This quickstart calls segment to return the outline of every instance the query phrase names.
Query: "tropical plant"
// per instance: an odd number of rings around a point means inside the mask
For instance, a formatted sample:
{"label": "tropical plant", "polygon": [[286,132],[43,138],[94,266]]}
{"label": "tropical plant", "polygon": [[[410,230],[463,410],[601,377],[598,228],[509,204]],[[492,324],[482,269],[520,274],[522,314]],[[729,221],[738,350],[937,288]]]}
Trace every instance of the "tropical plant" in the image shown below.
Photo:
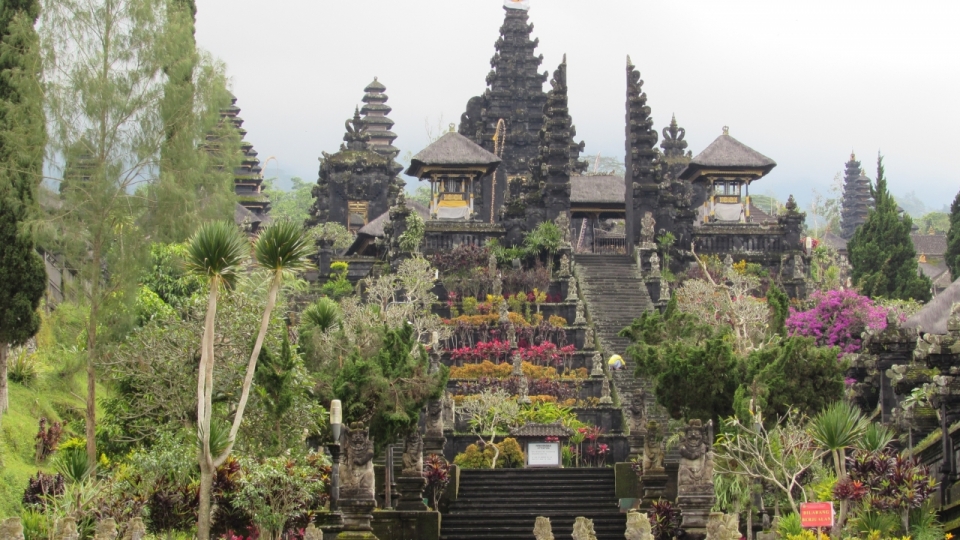
{"label": "tropical plant", "polygon": [[[815,417],[811,421],[810,433],[814,440],[831,455],[839,485],[843,484],[847,481],[846,460],[846,450],[855,446],[863,436],[868,426],[868,422],[857,407],[845,401],[837,401]],[[847,498],[841,498],[839,515],[837,517],[837,526],[843,528],[848,512]]]}
{"label": "tropical plant", "polygon": [[512,400],[504,390],[486,391],[469,396],[461,405],[459,413],[466,417],[473,433],[483,440],[483,436],[489,436],[488,447],[494,448],[490,468],[496,468],[500,450],[494,445],[497,434],[515,425],[521,413],[519,405],[516,400]]}
{"label": "tropical plant", "polygon": [[683,536],[683,530],[681,527],[682,518],[680,509],[676,507],[668,501],[660,499],[660,500],[653,502],[651,508],[648,512],[648,517],[651,524],[651,532],[655,540],[672,540],[675,538]]}
{"label": "tropical plant", "polygon": [[214,361],[214,336],[217,307],[221,289],[235,284],[248,247],[246,240],[231,222],[213,222],[201,226],[190,241],[187,252],[186,264],[190,271],[206,280],[209,290],[205,323],[202,337],[198,384],[197,425],[200,448],[200,468],[201,472],[200,501],[198,516],[198,535],[201,540],[209,540],[211,523],[211,498],[214,472],[221,463],[220,455],[214,456],[211,445],[213,375]]}
{"label": "tropical plant", "polygon": [[426,487],[426,491],[433,504],[432,509],[438,510],[439,500],[447,486],[451,482],[450,465],[443,456],[435,454],[431,454],[426,457],[423,466],[423,475],[427,482]]}
{"label": "tropical plant", "polygon": [[349,281],[347,277],[348,273],[348,263],[340,261],[331,264],[330,271],[330,279],[321,286],[321,292],[336,300],[353,293],[353,286]]}
{"label": "tropical plant", "polygon": [[259,528],[261,536],[267,540],[279,540],[287,529],[287,525],[298,513],[302,513],[317,494],[325,489],[325,485],[315,477],[313,469],[288,457],[266,458],[261,461],[246,461],[245,466],[246,471],[241,480],[241,487],[237,497],[239,507],[250,513]]}

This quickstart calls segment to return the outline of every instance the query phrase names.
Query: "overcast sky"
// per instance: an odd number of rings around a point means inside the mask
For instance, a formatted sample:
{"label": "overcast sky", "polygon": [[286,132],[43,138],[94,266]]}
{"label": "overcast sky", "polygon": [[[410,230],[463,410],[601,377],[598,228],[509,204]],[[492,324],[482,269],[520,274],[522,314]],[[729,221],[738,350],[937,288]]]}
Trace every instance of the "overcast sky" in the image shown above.
{"label": "overcast sky", "polygon": [[[730,125],[730,135],[777,161],[778,167],[755,188],[755,193],[795,194],[801,202],[809,200],[812,187],[825,192],[853,149],[873,179],[878,149],[884,154],[887,175],[895,195],[914,191],[926,205],[939,210],[960,190],[958,122],[960,118],[960,1],[835,0],[821,1],[531,0],[530,16],[544,61],[540,70],[552,72],[567,53],[570,110],[587,155],[624,155],[625,57],[629,54],[640,71],[658,131],[676,114],[695,155]],[[482,93],[503,18],[502,0],[268,0],[198,0],[197,38],[200,46],[226,62],[248,135],[264,161],[271,156],[265,175],[316,181],[320,151],[336,152],[343,137],[344,125],[375,75],[386,86],[401,153],[420,151],[427,141],[426,125],[457,123],[469,97]]]}

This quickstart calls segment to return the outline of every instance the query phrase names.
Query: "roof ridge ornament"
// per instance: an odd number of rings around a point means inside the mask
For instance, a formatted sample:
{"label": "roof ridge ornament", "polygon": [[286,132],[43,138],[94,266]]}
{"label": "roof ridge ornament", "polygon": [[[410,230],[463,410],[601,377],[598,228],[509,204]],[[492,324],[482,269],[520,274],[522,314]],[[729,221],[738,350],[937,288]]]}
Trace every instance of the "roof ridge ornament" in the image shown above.
{"label": "roof ridge ornament", "polygon": [[722,130],[722,134],[724,135],[728,135],[729,137],[729,127],[727,126],[723,126]]}
{"label": "roof ridge ornament", "polygon": [[527,11],[530,9],[530,0],[504,0],[504,8],[520,10]]}

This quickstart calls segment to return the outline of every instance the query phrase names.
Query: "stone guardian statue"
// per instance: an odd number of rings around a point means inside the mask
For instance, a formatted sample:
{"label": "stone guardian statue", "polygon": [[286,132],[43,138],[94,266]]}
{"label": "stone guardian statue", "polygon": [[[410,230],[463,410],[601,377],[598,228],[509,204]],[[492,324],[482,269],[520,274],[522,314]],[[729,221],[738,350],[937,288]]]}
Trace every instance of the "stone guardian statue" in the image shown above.
{"label": "stone guardian statue", "polygon": [[347,444],[345,455],[346,459],[341,474],[341,498],[345,499],[374,500],[374,470],[372,461],[374,456],[374,443],[369,437],[369,431],[363,424],[358,422],[350,425],[346,430],[346,438]]}

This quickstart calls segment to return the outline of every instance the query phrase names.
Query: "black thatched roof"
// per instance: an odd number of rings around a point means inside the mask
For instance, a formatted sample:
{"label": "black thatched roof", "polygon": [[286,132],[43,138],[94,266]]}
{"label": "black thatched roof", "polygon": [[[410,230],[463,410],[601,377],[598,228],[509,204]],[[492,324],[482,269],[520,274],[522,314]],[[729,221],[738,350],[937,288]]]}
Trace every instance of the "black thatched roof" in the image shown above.
{"label": "black thatched roof", "polygon": [[940,234],[927,235],[919,234],[911,234],[911,239],[916,251],[918,255],[922,254],[936,258],[943,257],[947,249],[947,240],[946,235]]}
{"label": "black thatched roof", "polygon": [[510,431],[510,435],[514,437],[561,437],[566,438],[573,435],[573,430],[565,426],[559,421],[550,424],[532,423],[527,423],[522,426],[515,428]]}
{"label": "black thatched roof", "polygon": [[750,169],[755,169],[760,176],[766,175],[776,166],[776,162],[730,136],[725,128],[724,133],[714,141],[692,160],[680,175],[681,179],[692,179],[698,176],[698,172],[703,169],[737,170]]}
{"label": "black thatched roof", "polygon": [[845,252],[847,249],[847,241],[841,237],[831,232],[826,232],[821,239],[821,242],[830,248],[838,252]]}
{"label": "black thatched roof", "polygon": [[261,223],[263,219],[239,203],[236,203],[235,208],[235,223],[238,225],[242,225],[245,223]]}
{"label": "black thatched roof", "polygon": [[[358,231],[358,235],[365,235],[375,237],[383,237],[384,233],[384,226],[389,219],[389,210],[373,219]],[[406,200],[406,205],[415,211],[425,220],[429,219],[429,209],[418,202],[410,200]]]}
{"label": "black thatched roof", "polygon": [[413,157],[406,174],[419,178],[423,167],[427,165],[441,165],[454,166],[481,165],[486,167],[485,175],[494,171],[501,161],[499,157],[484,149],[466,137],[455,132],[448,132]]}
{"label": "black thatched roof", "polygon": [[960,278],[940,293],[919,311],[904,322],[902,328],[916,328],[925,333],[942,334],[947,334],[947,324],[953,304],[960,302]]}
{"label": "black thatched roof", "polygon": [[571,190],[570,200],[572,204],[581,203],[624,204],[625,200],[625,183],[624,178],[610,175],[598,175],[596,176],[570,176]]}

